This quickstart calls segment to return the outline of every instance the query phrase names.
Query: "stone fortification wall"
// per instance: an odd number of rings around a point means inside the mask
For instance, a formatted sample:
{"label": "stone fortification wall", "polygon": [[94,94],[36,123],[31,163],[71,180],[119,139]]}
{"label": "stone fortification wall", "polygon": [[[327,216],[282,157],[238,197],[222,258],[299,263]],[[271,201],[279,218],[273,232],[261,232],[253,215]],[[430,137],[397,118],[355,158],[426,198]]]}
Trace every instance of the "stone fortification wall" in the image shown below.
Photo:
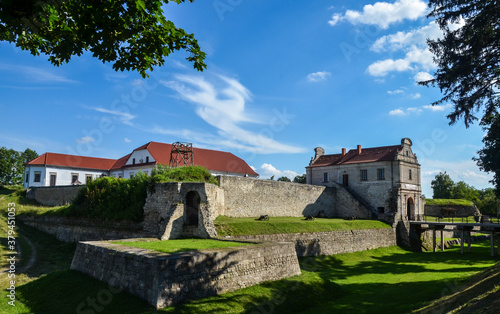
{"label": "stone fortification wall", "polygon": [[[170,182],[156,184],[154,190],[149,192],[146,201],[144,208],[144,230],[156,237],[163,239],[171,239],[183,237],[187,228],[190,227],[193,229],[192,235],[203,238],[211,237],[216,235],[215,228],[213,222],[222,208],[222,204],[224,200],[224,191],[216,185],[203,183],[193,183]],[[190,195],[195,195],[199,198],[196,203],[197,208],[195,210],[198,214],[198,224],[188,227],[189,222],[187,215],[186,207],[190,205],[189,202]]]}
{"label": "stone fortification wall", "polygon": [[73,185],[71,186],[43,187],[32,187],[28,189],[26,197],[29,199],[35,200],[39,203],[46,206],[60,206],[65,205],[71,203],[77,194],[79,189],[83,186],[77,186]]}
{"label": "stone fortification wall", "polygon": [[[481,215],[477,207],[473,205],[474,206],[469,206],[451,205],[447,206],[433,205],[428,205],[426,204],[424,208],[424,215],[428,216],[441,217],[448,217],[447,213],[451,213],[455,217],[460,217],[477,216]],[[444,209],[451,208],[455,209],[455,211],[448,211]]]}
{"label": "stone fortification wall", "polygon": [[382,228],[379,229],[345,230],[328,232],[306,233],[282,234],[265,235],[243,236],[234,237],[237,240],[246,240],[262,242],[290,242],[295,243],[295,249],[298,256],[335,255],[333,254],[349,253],[396,245],[396,236],[394,228]]}
{"label": "stone fortification wall", "polygon": [[293,243],[275,243],[261,244],[217,251],[205,251],[167,254],[154,251],[122,246],[106,242],[80,242],[74,256],[71,268],[82,272],[94,278],[106,282],[115,287],[123,289],[144,299],[150,304],[157,308],[169,306],[189,300],[202,298],[250,286],[266,281],[276,280],[291,276],[301,274]]}
{"label": "stone fortification wall", "polygon": [[286,216],[299,217],[313,215],[315,216],[322,212],[326,217],[335,217],[335,189],[319,186],[249,178],[224,176],[219,176],[220,187],[224,190],[224,201],[222,213],[227,216],[236,217],[258,217],[261,215],[267,215],[275,217]]}
{"label": "stone fortification wall", "polygon": [[127,222],[104,222],[99,220],[76,218],[41,216],[19,216],[22,222],[43,232],[54,235],[58,240],[66,242],[72,242],[98,240],[105,240],[129,238],[146,237],[151,236],[143,231],[141,223]]}

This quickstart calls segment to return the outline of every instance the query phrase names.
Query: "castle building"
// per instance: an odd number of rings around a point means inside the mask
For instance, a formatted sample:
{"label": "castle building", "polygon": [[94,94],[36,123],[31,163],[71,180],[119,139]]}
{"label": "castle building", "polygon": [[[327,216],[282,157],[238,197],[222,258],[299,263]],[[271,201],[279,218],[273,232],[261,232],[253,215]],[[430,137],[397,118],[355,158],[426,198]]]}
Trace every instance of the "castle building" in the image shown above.
{"label": "castle building", "polygon": [[400,145],[368,148],[363,148],[359,145],[354,149],[347,151],[343,148],[341,154],[326,154],[323,148],[319,147],[315,148],[315,155],[306,168],[306,182],[310,184],[327,186],[347,190],[364,204],[374,213],[373,217],[392,222],[399,220],[416,220],[421,218],[423,214],[423,201],[421,197],[421,182],[420,165],[412,149],[412,141],[408,138],[403,138]]}
{"label": "castle building", "polygon": [[[150,174],[153,168],[158,165],[172,165],[172,159],[174,155],[173,144],[150,142],[135,149],[129,154],[119,159],[112,159],[100,158],[54,153],[46,153],[25,164],[24,188],[35,187],[77,185],[105,176],[112,176],[120,178],[131,178],[140,171],[146,174]],[[189,154],[192,165],[202,166],[208,169],[212,175],[223,175],[253,177],[258,177],[257,173],[242,159],[229,152],[198,148],[192,148]],[[183,161],[172,166],[187,164],[185,155],[179,158]]]}

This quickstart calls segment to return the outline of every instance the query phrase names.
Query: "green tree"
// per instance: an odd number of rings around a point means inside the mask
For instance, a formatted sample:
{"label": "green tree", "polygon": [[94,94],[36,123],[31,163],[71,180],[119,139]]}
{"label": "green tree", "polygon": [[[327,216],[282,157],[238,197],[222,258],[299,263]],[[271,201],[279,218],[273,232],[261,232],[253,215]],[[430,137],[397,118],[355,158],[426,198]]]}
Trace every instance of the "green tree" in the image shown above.
{"label": "green tree", "polygon": [[[430,50],[434,55],[438,66],[434,79],[419,83],[428,86],[437,86],[445,94],[441,99],[433,103],[433,105],[451,102],[454,106],[453,112],[448,115],[451,124],[455,123],[458,119],[463,118],[467,127],[477,119],[476,112],[483,109],[487,115],[493,113],[499,105],[500,51],[500,2],[491,0],[430,0],[429,5],[432,9],[428,17],[434,17],[444,33],[444,38],[428,41]],[[464,23],[458,29],[453,23]]]}
{"label": "green tree", "polygon": [[453,191],[455,184],[454,182],[446,172],[441,172],[436,175],[434,180],[430,182],[433,190],[433,199],[449,199],[453,198]]}
{"label": "green tree", "polygon": [[474,158],[481,170],[488,172],[492,172],[494,176],[492,182],[496,188],[496,193],[500,198],[500,126],[500,115],[489,114],[480,122],[487,134],[483,138],[484,148],[478,151],[478,158]]}
{"label": "green tree", "polygon": [[474,188],[474,187],[467,184],[463,181],[459,181],[453,186],[452,193],[452,197],[450,198],[457,199],[465,199],[473,202],[476,203],[479,201],[480,194],[478,190]]}
{"label": "green tree", "polygon": [[300,183],[305,184],[306,182],[306,174],[301,174],[303,175],[298,175],[294,178],[293,182],[298,183]]}
{"label": "green tree", "polygon": [[34,150],[27,149],[23,152],[19,152],[12,149],[8,149],[5,147],[0,147],[0,184],[5,185],[18,184],[22,182],[24,166],[23,165],[27,162],[39,156]]}
{"label": "green tree", "polygon": [[90,51],[92,55],[103,62],[111,62],[114,70],[137,70],[143,77],[147,76],[146,71],[152,70],[154,66],[161,66],[173,51],[184,50],[190,54],[186,59],[193,63],[195,69],[201,71],[207,66],[204,62],[205,54],[200,48],[193,34],[189,34],[181,28],[176,27],[172,21],[166,19],[162,6],[170,2],[182,3],[186,0],[123,0],[105,1],[83,0],[3,0],[0,3],[0,40],[14,43],[23,50],[29,50],[33,55],[46,54],[51,63],[58,66],[69,61],[75,55],[80,56],[85,51]]}
{"label": "green tree", "polygon": [[[451,125],[463,117],[466,128],[477,119],[477,113],[482,112],[481,124],[488,133],[484,141],[485,147],[478,152],[479,158],[475,159],[482,170],[494,173],[495,177],[493,181],[497,189],[497,195],[500,185],[500,147],[498,143],[499,126],[498,109],[500,102],[500,2],[491,0],[429,0],[429,6],[433,9],[427,17],[434,17],[444,33],[444,38],[428,41],[430,51],[434,54],[434,59],[437,64],[437,70],[433,79],[419,83],[423,85],[439,87],[444,96],[432,105],[451,102],[455,107],[448,117]],[[459,27],[453,23],[459,23]]]}
{"label": "green tree", "polygon": [[281,177],[276,180],[278,181],[287,182],[291,182],[291,181],[288,177],[284,176]]}

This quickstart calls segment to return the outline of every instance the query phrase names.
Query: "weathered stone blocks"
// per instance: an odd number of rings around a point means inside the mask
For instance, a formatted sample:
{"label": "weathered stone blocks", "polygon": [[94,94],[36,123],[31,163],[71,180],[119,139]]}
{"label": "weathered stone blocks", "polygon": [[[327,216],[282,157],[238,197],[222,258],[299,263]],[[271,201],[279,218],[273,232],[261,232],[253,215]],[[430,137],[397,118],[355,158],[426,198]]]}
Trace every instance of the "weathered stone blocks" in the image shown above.
{"label": "weathered stone blocks", "polygon": [[276,280],[301,274],[293,243],[263,243],[250,246],[240,247],[214,251],[201,251],[169,254],[143,249],[128,247],[108,242],[80,242],[77,247],[71,267],[92,277],[110,284],[142,298],[155,307],[160,308],[172,305],[192,299],[202,298],[250,286],[266,281]]}

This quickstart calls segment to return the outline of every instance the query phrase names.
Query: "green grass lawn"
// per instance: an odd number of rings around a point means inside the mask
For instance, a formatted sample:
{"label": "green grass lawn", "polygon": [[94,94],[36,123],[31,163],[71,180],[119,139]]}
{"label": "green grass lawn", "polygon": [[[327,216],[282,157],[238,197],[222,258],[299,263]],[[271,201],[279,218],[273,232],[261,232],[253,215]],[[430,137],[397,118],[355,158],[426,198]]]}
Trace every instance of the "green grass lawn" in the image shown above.
{"label": "green grass lawn", "polygon": [[453,205],[462,206],[474,206],[473,202],[463,199],[426,199],[426,205],[430,205],[449,206],[455,206]]}
{"label": "green grass lawn", "polygon": [[225,241],[206,239],[175,239],[177,240],[153,241],[149,241],[145,242],[141,241],[113,241],[113,243],[140,248],[153,250],[165,253],[185,252],[190,251],[215,249],[253,245],[253,243],[249,243],[229,241]]}
{"label": "green grass lawn", "polygon": [[307,221],[300,217],[271,217],[266,221],[258,221],[254,218],[235,218],[224,216],[219,216],[214,222],[218,236],[234,236],[251,235],[268,234],[291,233],[301,233],[322,232],[344,230],[362,229],[391,228],[389,224],[380,221],[372,220],[352,220],[321,218],[316,218],[312,221]]}

